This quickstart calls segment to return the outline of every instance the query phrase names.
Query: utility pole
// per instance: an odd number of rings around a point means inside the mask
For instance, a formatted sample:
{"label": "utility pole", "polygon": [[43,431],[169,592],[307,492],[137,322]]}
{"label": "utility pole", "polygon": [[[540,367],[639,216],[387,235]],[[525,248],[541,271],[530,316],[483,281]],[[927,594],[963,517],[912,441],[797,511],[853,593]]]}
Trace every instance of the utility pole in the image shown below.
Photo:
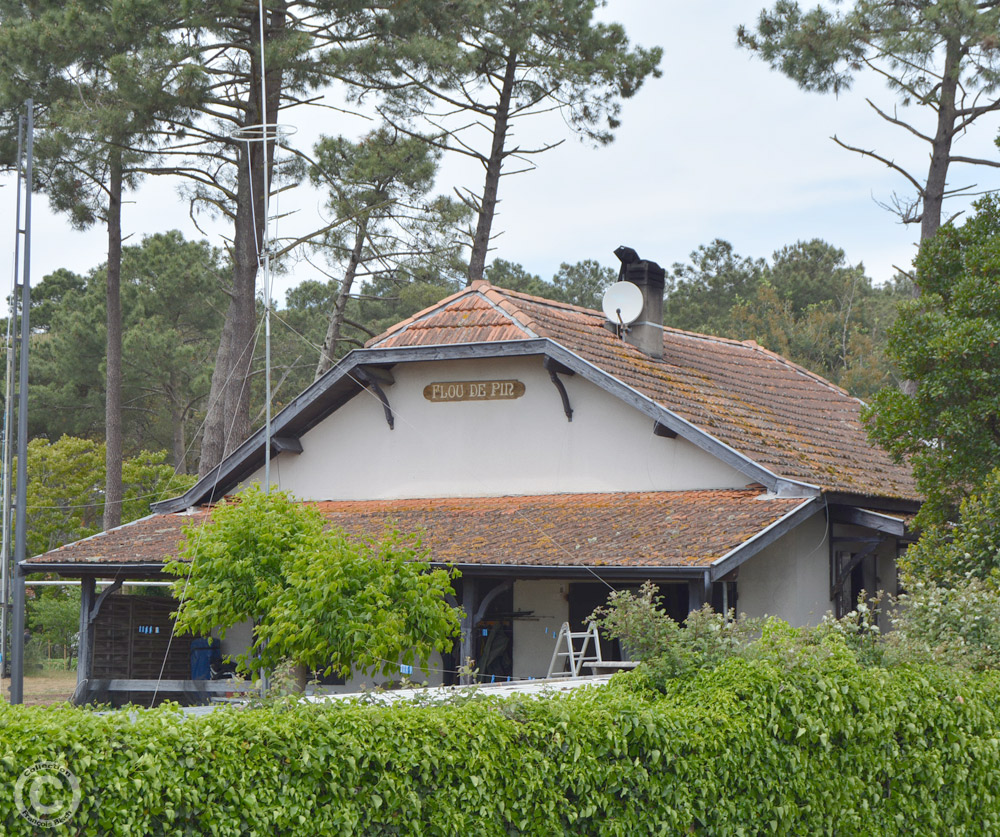
{"label": "utility pole", "polygon": [[12,562],[11,540],[12,524],[12,498],[13,482],[12,475],[15,390],[14,384],[16,349],[15,331],[18,313],[17,296],[20,261],[21,221],[22,170],[20,163],[23,153],[24,117],[19,115],[17,141],[17,174],[14,255],[11,292],[8,299],[9,309],[4,348],[5,354],[5,388],[2,451],[2,496],[0,500],[0,564],[2,568],[0,575],[0,678],[8,677],[10,670],[10,629]]}
{"label": "utility pole", "polygon": [[29,316],[30,302],[30,253],[33,140],[33,99],[26,102],[27,114],[25,180],[25,205],[23,274],[21,288],[21,316],[20,367],[18,393],[17,469],[15,511],[15,545],[13,575],[11,682],[10,704],[23,704],[25,605],[25,578],[22,565],[26,557],[27,430],[28,420],[28,357],[30,330]]}

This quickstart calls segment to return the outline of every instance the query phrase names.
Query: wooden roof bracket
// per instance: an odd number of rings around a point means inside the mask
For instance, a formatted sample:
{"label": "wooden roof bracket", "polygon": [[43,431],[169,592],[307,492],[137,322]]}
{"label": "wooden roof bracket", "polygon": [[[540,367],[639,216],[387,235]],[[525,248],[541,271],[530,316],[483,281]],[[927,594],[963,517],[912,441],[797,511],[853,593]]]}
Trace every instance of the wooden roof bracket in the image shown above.
{"label": "wooden roof bracket", "polygon": [[271,439],[271,450],[273,454],[288,453],[298,455],[303,452],[303,446],[298,436],[273,436]]}
{"label": "wooden roof bracket", "polygon": [[658,420],[654,420],[653,434],[658,437],[673,439],[677,438],[677,434],[675,431],[663,424]]}
{"label": "wooden roof bracket", "polygon": [[[835,602],[839,602],[846,610],[850,610],[850,604],[843,601],[846,591],[846,585],[854,568],[859,565],[862,561],[876,553],[877,549],[888,539],[887,535],[878,539],[877,543],[872,544],[863,551],[851,553],[849,559],[842,563],[838,560],[838,554],[841,550],[836,550],[832,540],[830,550],[831,576],[830,599]],[[834,614],[838,616],[843,614]]]}
{"label": "wooden roof bracket", "polygon": [[479,623],[484,619],[487,609],[494,599],[503,592],[512,588],[513,582],[511,579],[507,579],[494,586],[482,599],[479,603],[471,622],[471,628],[474,630]]}
{"label": "wooden roof bracket", "polygon": [[124,580],[118,578],[112,584],[105,588],[97,597],[87,617],[89,623],[94,623],[105,600],[108,596],[121,589]]}
{"label": "wooden roof bracket", "polygon": [[569,401],[567,392],[562,381],[558,376],[561,374],[571,376],[575,374],[575,372],[547,355],[543,359],[543,366],[548,371],[550,380],[556,388],[560,396],[567,421],[572,422],[573,410]]}
{"label": "wooden roof bracket", "polygon": [[117,578],[95,598],[96,579],[90,577],[81,580],[81,591],[79,625],[79,637],[77,686],[72,697],[72,702],[78,706],[86,701],[93,664],[93,626],[103,604],[108,596],[121,589],[123,582],[121,577]]}
{"label": "wooden roof bracket", "polygon": [[394,378],[388,370],[370,366],[358,366],[354,375],[362,385],[373,392],[382,404],[386,420],[390,430],[394,429],[394,416],[386,395],[380,384],[380,380],[390,386],[394,382]]}

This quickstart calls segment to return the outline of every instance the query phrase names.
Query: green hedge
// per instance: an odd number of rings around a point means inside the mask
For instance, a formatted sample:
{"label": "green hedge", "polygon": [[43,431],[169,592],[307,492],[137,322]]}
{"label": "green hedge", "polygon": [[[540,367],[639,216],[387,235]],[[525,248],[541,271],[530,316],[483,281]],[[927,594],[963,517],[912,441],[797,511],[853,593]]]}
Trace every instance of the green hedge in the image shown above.
{"label": "green hedge", "polygon": [[4,834],[40,834],[16,812],[10,790],[21,771],[40,760],[60,761],[79,778],[83,803],[69,824],[45,833],[156,835],[591,835],[696,834],[979,835],[1000,833],[1000,680],[993,675],[960,675],[941,669],[864,669],[842,656],[784,667],[761,661],[731,660],[715,670],[668,683],[666,695],[642,687],[641,672],[566,697],[430,707],[294,704],[184,718],[171,708],[104,715],[68,708],[0,708],[0,825]]}

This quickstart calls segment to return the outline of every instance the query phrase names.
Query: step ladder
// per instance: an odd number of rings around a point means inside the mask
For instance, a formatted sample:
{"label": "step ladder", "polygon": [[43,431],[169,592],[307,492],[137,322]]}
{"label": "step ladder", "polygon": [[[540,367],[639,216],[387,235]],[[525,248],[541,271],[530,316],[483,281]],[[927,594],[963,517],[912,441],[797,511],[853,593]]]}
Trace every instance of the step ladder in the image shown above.
{"label": "step ladder", "polygon": [[583,668],[592,663],[603,663],[600,641],[596,624],[591,621],[585,631],[572,632],[569,623],[564,621],[559,631],[548,671],[547,678],[556,678],[563,677],[576,678],[582,676]]}

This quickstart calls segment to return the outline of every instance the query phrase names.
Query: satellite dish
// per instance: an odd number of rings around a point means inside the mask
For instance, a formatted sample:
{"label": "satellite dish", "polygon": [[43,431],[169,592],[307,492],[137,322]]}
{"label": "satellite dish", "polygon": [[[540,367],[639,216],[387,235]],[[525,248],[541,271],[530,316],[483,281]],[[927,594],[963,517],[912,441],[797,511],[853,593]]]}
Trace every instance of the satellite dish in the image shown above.
{"label": "satellite dish", "polygon": [[643,309],[644,301],[642,293],[638,286],[630,282],[621,281],[611,285],[604,294],[602,302],[603,311],[610,321],[616,325],[629,324],[637,320]]}

